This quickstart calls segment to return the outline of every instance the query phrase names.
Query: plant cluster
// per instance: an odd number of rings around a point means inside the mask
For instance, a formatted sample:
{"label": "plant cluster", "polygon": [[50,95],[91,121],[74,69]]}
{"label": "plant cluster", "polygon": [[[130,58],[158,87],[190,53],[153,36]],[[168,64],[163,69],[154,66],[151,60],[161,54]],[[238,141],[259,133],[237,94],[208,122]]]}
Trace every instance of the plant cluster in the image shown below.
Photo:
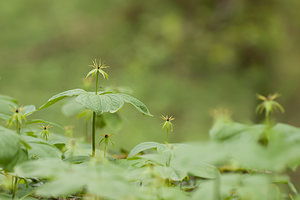
{"label": "plant cluster", "polygon": [[[78,89],[69,90],[58,94],[52,97],[44,104],[37,108],[32,105],[20,106],[15,99],[4,95],[0,95],[0,119],[4,122],[0,129],[0,199],[94,199],[128,199],[146,200],[161,199],[170,200],[174,199],[183,200],[259,200],[300,199],[300,195],[286,172],[289,169],[296,170],[300,164],[300,129],[286,124],[274,123],[270,120],[272,113],[276,108],[283,111],[282,107],[276,100],[277,95],[270,95],[266,97],[259,95],[258,98],[263,101],[257,108],[258,113],[265,112],[266,122],[259,124],[246,124],[235,122],[230,118],[230,112],[223,109],[214,111],[215,122],[209,133],[211,140],[203,142],[183,143],[169,143],[169,133],[173,131],[173,116],[162,116],[164,121],[162,127],[167,133],[167,139],[166,143],[150,142],[144,142],[136,146],[128,153],[123,156],[115,155],[109,152],[108,146],[113,145],[112,138],[113,134],[107,133],[100,135],[96,132],[106,126],[113,130],[119,128],[120,117],[117,113],[125,103],[131,104],[140,112],[145,115],[152,116],[146,106],[136,98],[124,93],[120,89],[110,90],[98,90],[99,74],[106,80],[108,76],[104,69],[108,67],[102,62],[93,61],[93,68],[87,76],[96,77],[96,86],[94,92]],[[77,115],[79,118],[83,118],[86,129],[85,136],[91,135],[91,146],[86,142],[72,138],[72,128],[66,127],[67,136],[63,136],[54,132],[64,129],[59,125],[45,120],[32,118],[35,112],[39,112],[66,98],[70,98],[63,107],[63,113],[67,116]],[[96,147],[97,143],[103,146],[103,151]],[[96,143],[97,135],[101,136],[100,141]],[[92,84],[86,84],[89,89]]]}

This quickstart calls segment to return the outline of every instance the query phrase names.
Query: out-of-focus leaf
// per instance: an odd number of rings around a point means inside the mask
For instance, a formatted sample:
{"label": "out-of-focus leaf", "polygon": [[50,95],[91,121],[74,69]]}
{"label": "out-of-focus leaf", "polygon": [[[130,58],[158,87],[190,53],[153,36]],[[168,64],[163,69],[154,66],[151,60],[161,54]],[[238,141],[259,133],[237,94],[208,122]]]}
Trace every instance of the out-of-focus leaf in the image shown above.
{"label": "out-of-focus leaf", "polygon": [[61,159],[55,158],[41,158],[43,159],[33,160],[29,161],[21,164],[15,167],[15,173],[17,174],[21,177],[42,178],[53,178],[57,176],[60,176],[60,173],[66,171],[69,167],[68,163],[63,162]]}
{"label": "out-of-focus leaf", "polygon": [[27,116],[31,114],[36,111],[36,107],[33,105],[27,105],[23,107],[23,111],[21,111],[25,117],[26,116]]}
{"label": "out-of-focus leaf", "polygon": [[0,95],[0,100],[8,101],[14,103],[14,104],[18,104],[18,100],[15,99],[15,98],[8,96],[4,95]]}
{"label": "out-of-focus leaf", "polygon": [[158,149],[161,148],[165,148],[165,145],[163,144],[158,143],[154,142],[146,142],[139,144],[133,148],[130,152],[128,156],[128,158],[132,158],[133,157],[137,154],[143,151],[156,148]]}
{"label": "out-of-focus leaf", "polygon": [[10,119],[10,116],[3,114],[0,113],[0,119],[7,121]]}
{"label": "out-of-focus leaf", "polygon": [[23,147],[20,136],[15,133],[15,132],[0,126],[0,166],[4,169],[9,171],[13,169],[14,165],[18,163],[22,162],[27,159],[27,153],[25,149],[23,149]]}
{"label": "out-of-focus leaf", "polygon": [[77,102],[73,99],[69,101],[63,105],[62,109],[62,113],[66,116],[68,117],[76,115],[81,112],[81,111],[85,109],[81,104]]}
{"label": "out-of-focus leaf", "polygon": [[27,120],[26,124],[37,124],[35,123],[44,124],[51,125],[62,129],[64,128],[60,125],[56,123],[40,119],[33,119],[28,121]]}

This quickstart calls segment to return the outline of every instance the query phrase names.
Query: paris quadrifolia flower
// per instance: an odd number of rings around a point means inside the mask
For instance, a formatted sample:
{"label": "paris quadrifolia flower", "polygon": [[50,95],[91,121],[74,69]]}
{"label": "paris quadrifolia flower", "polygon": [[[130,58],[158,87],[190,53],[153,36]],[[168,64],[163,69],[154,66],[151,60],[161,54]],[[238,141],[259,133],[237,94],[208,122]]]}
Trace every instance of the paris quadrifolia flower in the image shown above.
{"label": "paris quadrifolia flower", "polygon": [[44,126],[46,125],[42,125],[40,128],[42,129],[41,134],[43,139],[48,140],[49,134],[49,128],[51,128],[51,126],[49,125]]}
{"label": "paris quadrifolia flower", "polygon": [[257,94],[257,98],[263,102],[259,104],[256,109],[256,113],[262,114],[261,113],[265,112],[266,117],[268,118],[270,114],[271,113],[275,111],[279,111],[284,112],[284,108],[276,101],[275,101],[280,95],[276,93],[275,94],[271,94],[267,96],[263,96],[259,94]]}
{"label": "paris quadrifolia flower", "polygon": [[108,75],[103,69],[110,67],[108,66],[103,62],[101,61],[103,60],[99,59],[98,63],[96,59],[92,61],[93,63],[92,65],[88,65],[90,66],[94,68],[95,69],[93,69],[87,74],[86,78],[90,77],[90,76],[94,77],[93,76],[98,73],[102,74],[102,75],[104,79],[108,79]]}
{"label": "paris quadrifolia flower", "polygon": [[163,114],[161,118],[166,122],[163,123],[162,130],[165,129],[166,129],[167,133],[167,142],[169,142],[169,133],[170,131],[173,132],[173,124],[172,122],[175,118],[172,116],[167,116],[169,115],[163,116]]}
{"label": "paris quadrifolia flower", "polygon": [[114,144],[111,139],[112,135],[113,134],[101,134],[102,138],[99,143],[100,146],[103,142],[104,144],[104,157],[106,157],[106,153],[109,143],[111,143],[111,145],[115,145]]}

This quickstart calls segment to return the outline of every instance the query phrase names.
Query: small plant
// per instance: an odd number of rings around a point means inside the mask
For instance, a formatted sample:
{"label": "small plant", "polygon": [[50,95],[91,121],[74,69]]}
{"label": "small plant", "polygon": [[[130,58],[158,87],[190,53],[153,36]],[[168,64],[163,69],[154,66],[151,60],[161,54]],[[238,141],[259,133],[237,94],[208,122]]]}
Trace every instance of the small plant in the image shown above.
{"label": "small plant", "polygon": [[10,110],[13,112],[13,113],[9,120],[8,121],[8,126],[11,127],[13,125],[15,125],[16,129],[18,134],[20,134],[21,125],[22,125],[24,119],[25,122],[26,118],[22,111],[24,110],[23,107],[17,107],[19,108],[14,108]]}
{"label": "small plant", "polygon": [[[86,77],[87,78],[90,76],[94,77],[95,73],[96,75],[96,85],[95,93],[97,96],[98,92],[98,80],[99,74],[102,74],[104,79],[108,79],[108,74],[102,69],[108,68],[100,59],[98,63],[96,59],[93,61],[93,65],[89,65],[95,68],[89,72]],[[92,156],[95,156],[95,147],[96,149],[95,140],[96,122],[96,118],[97,116],[95,111],[93,112],[92,125]]]}
{"label": "small plant", "polygon": [[51,126],[49,125],[42,125],[40,128],[42,129],[41,134],[42,138],[46,140],[47,142],[49,135],[49,128],[51,128]]}
{"label": "small plant", "polygon": [[112,135],[113,134],[102,134],[102,136],[101,134],[102,138],[99,142],[99,144],[100,146],[103,142],[104,144],[104,158],[106,157],[106,153],[108,149],[109,143],[111,143],[111,145],[115,145],[114,144],[111,139]]}
{"label": "small plant", "polygon": [[173,123],[170,121],[174,121],[172,120],[176,119],[172,116],[169,117],[168,115],[160,117],[166,122],[163,123],[162,130],[165,129],[166,129],[167,135],[167,144],[169,141],[169,133],[170,131],[173,132]]}
{"label": "small plant", "polygon": [[284,112],[284,108],[276,101],[275,101],[280,95],[276,93],[275,94],[271,94],[266,97],[259,94],[257,94],[257,98],[263,102],[258,105],[256,109],[256,113],[262,114],[261,113],[265,112],[265,116],[266,122],[268,125],[270,121],[270,114],[275,111],[280,110],[278,111]]}
{"label": "small plant", "polygon": [[115,91],[98,91],[98,85],[99,73],[105,78],[103,79],[108,79],[108,74],[102,70],[108,67],[101,61],[97,62],[95,59],[92,66],[94,68],[88,73],[86,77],[94,77],[96,74],[96,83],[95,92],[88,92],[82,89],[75,89],[66,91],[58,94],[52,97],[43,105],[38,110],[44,109],[67,97],[76,97],[75,101],[80,104],[85,108],[93,111],[92,122],[92,157],[96,156],[95,155],[96,145],[95,146],[96,136],[96,125],[97,115],[100,115],[104,113],[115,113],[119,111],[123,106],[125,102],[130,104],[134,106],[138,111],[145,115],[152,116],[147,108],[144,103],[133,97],[127,94],[114,92]]}

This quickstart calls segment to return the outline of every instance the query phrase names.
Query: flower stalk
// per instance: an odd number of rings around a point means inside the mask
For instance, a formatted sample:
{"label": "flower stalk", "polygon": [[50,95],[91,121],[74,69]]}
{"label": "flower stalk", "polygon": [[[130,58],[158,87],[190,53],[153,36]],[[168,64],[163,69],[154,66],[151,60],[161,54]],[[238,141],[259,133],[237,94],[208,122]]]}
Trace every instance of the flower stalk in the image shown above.
{"label": "flower stalk", "polygon": [[[108,74],[104,71],[103,70],[104,68],[108,68],[108,66],[104,64],[100,59],[98,63],[96,59],[93,61],[93,65],[89,65],[94,68],[87,74],[86,78],[90,76],[92,76],[93,77],[96,73],[96,84],[95,93],[97,96],[98,92],[98,84],[99,74],[103,74],[102,75],[104,79],[108,79]],[[96,112],[93,112],[92,123],[92,157],[96,156],[95,155],[95,151],[96,147],[95,142],[96,123],[96,119],[97,117]]]}

